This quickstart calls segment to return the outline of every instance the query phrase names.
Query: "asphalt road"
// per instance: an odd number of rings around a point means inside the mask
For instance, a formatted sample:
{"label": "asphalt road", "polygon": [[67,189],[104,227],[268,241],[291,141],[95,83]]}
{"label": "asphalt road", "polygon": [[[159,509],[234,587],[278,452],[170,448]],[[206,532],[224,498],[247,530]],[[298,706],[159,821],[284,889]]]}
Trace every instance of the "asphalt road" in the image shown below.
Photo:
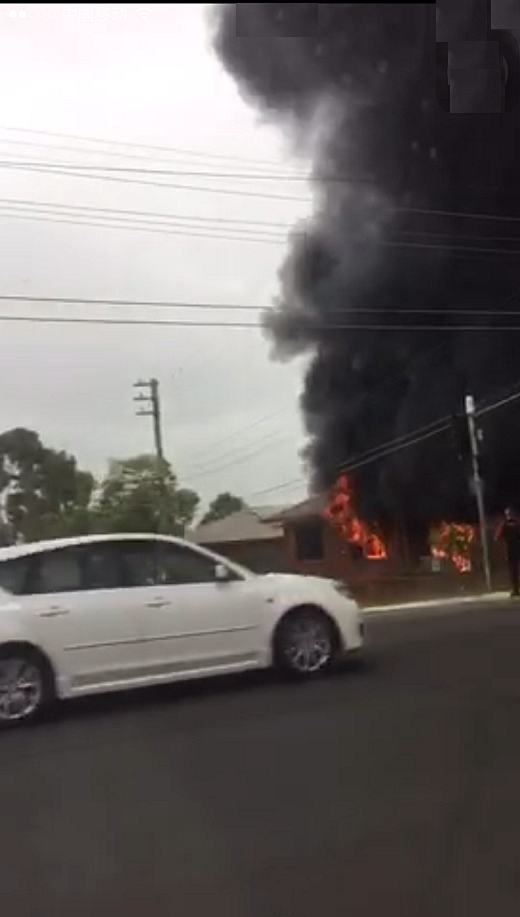
{"label": "asphalt road", "polygon": [[391,917],[481,917],[519,917],[520,897],[520,604],[371,617],[372,662],[367,671],[348,671],[311,685],[281,684],[270,674],[100,698],[64,706],[48,724],[0,735],[0,902],[3,911],[17,916],[160,917],[302,917],[350,914]]}

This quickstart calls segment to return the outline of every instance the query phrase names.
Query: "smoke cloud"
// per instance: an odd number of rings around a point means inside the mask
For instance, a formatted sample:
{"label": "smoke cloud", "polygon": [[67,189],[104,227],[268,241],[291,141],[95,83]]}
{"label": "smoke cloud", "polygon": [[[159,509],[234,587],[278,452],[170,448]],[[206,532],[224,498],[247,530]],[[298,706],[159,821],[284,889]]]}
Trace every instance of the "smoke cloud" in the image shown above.
{"label": "smoke cloud", "polygon": [[[436,44],[436,23],[450,42],[482,37],[478,1],[457,3],[457,16],[447,16],[452,6],[427,4],[321,4],[249,3],[218,6],[213,45],[247,99],[301,144],[312,144],[316,204],[313,219],[294,228],[280,276],[278,299],[263,321],[279,357],[308,352],[311,356],[301,401],[309,438],[307,453],[314,488],[331,486],[344,462],[462,408],[465,393],[492,400],[520,381],[520,333],[503,330],[504,324],[520,326],[520,316],[497,314],[520,309],[520,223],[510,219],[520,213],[519,105],[506,113],[450,114],[447,46]],[[441,434],[354,471],[357,508],[365,519],[423,534],[427,523],[445,518],[472,521],[475,510],[466,475],[447,434]],[[520,500],[520,409],[515,401],[484,418],[486,499],[490,512]],[[476,104],[483,87],[468,87],[464,104]],[[490,310],[490,315],[468,316],[453,313],[457,309]],[[487,332],[460,330],[462,323],[496,328]],[[342,329],[337,326],[368,324],[372,329]],[[514,59],[509,58],[509,79],[513,79]],[[507,20],[507,3],[497,9]]]}

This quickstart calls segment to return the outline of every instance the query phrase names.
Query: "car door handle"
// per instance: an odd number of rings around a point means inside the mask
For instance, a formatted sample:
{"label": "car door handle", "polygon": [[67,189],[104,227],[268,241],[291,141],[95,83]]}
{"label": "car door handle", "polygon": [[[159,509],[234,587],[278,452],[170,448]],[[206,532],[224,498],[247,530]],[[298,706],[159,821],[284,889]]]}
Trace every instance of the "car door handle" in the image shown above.
{"label": "car door handle", "polygon": [[64,616],[69,614],[70,610],[61,606],[53,605],[47,610],[40,613],[40,617],[51,617]]}
{"label": "car door handle", "polygon": [[147,603],[147,607],[152,608],[161,608],[166,606],[170,603],[169,602],[165,600],[156,600]]}

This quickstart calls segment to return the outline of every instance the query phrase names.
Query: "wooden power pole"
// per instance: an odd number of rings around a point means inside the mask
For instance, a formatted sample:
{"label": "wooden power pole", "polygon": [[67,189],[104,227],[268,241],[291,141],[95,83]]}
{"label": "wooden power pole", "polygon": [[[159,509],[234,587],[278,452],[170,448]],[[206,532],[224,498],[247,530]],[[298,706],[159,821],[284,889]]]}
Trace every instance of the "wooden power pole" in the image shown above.
{"label": "wooden power pole", "polygon": [[[164,531],[166,522],[165,479],[165,465],[163,447],[159,390],[159,384],[157,379],[153,378],[146,381],[137,381],[133,386],[141,391],[133,400],[143,407],[136,412],[138,416],[152,416],[153,426],[155,450],[160,487],[159,492],[158,525],[160,531]],[[149,390],[147,395],[143,390]]]}

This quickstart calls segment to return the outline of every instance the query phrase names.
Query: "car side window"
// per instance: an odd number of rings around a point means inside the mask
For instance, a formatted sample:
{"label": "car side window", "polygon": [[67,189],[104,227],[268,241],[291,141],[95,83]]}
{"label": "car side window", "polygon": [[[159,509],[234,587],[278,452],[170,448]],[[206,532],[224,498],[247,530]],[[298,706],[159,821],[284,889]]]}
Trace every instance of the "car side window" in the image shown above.
{"label": "car side window", "polygon": [[215,569],[216,565],[213,560],[184,547],[175,545],[158,544],[158,583],[174,585],[215,582]]}
{"label": "car side window", "polygon": [[89,590],[103,590],[121,588],[124,584],[121,551],[118,544],[108,543],[91,544],[86,548],[84,557],[85,573],[85,588]]}
{"label": "car side window", "polygon": [[76,547],[43,552],[37,557],[36,567],[33,574],[30,592],[37,594],[45,594],[80,591],[84,588],[80,552]]}
{"label": "car side window", "polygon": [[139,587],[153,586],[157,584],[156,550],[154,541],[129,541],[118,544],[123,566],[124,586]]}
{"label": "car side window", "polygon": [[30,557],[21,557],[0,562],[0,588],[6,592],[13,595],[20,595],[24,593],[27,582]]}

